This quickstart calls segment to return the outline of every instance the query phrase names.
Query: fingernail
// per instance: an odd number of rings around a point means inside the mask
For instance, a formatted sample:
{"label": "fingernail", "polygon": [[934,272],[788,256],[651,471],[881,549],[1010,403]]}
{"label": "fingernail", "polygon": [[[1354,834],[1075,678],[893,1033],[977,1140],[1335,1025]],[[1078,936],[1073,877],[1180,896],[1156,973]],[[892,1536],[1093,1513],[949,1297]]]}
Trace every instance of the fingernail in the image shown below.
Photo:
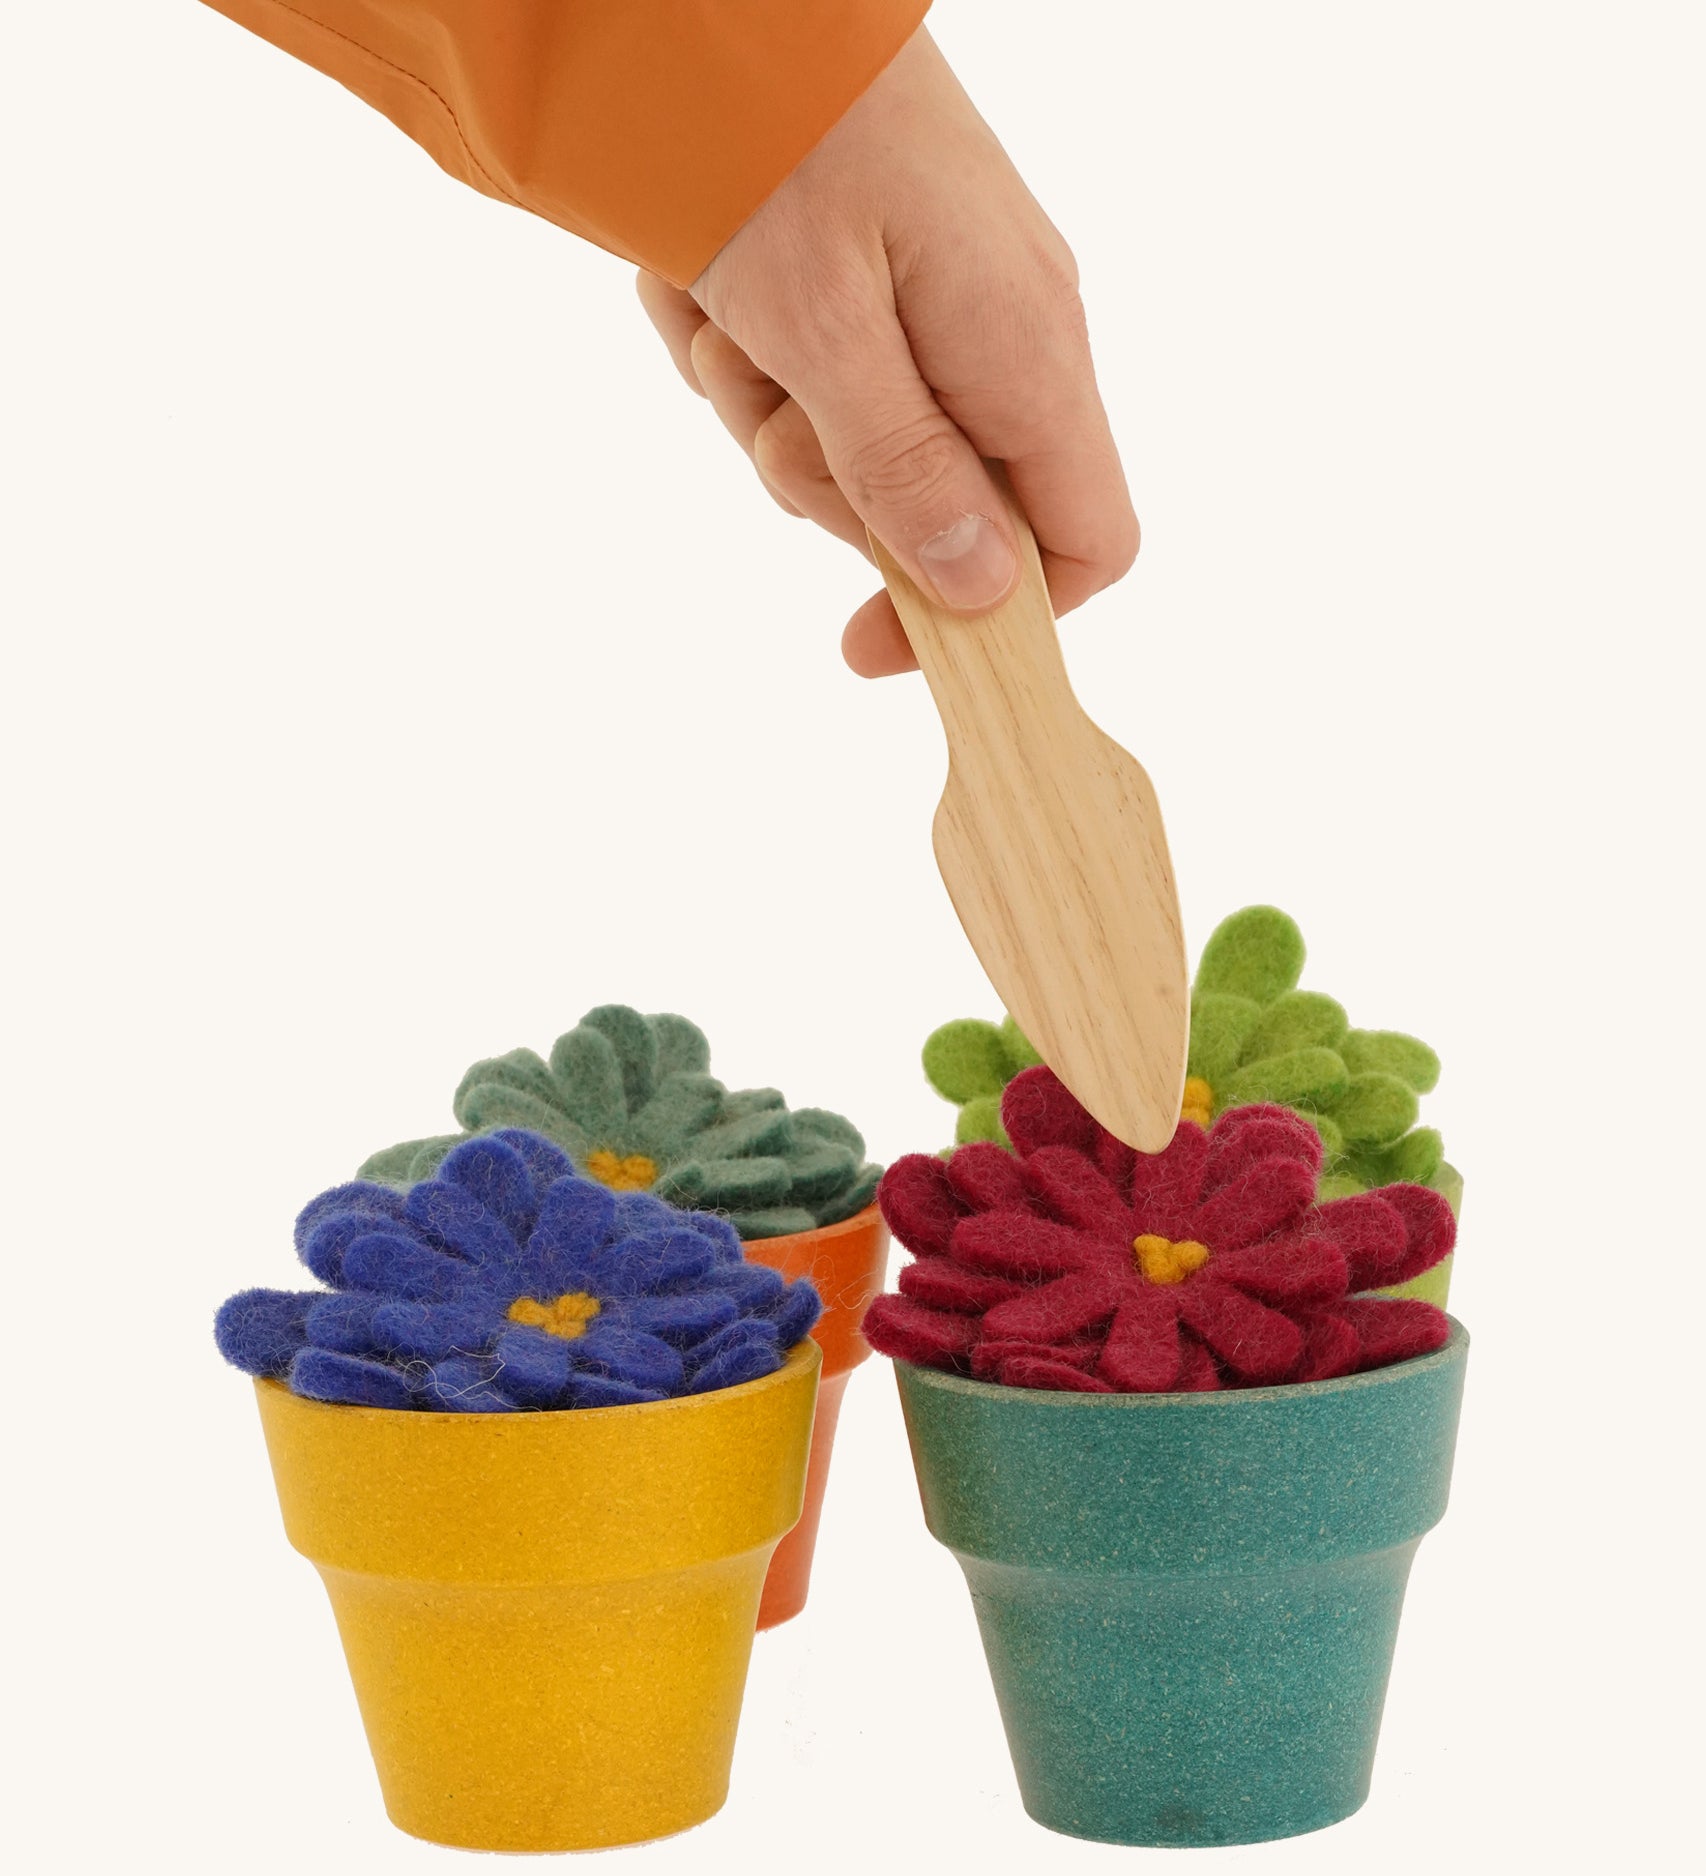
{"label": "fingernail", "polygon": [[918,551],[919,564],[943,604],[952,609],[973,612],[987,609],[998,603],[1011,588],[1017,569],[1012,549],[994,523],[984,516],[969,514],[923,544]]}

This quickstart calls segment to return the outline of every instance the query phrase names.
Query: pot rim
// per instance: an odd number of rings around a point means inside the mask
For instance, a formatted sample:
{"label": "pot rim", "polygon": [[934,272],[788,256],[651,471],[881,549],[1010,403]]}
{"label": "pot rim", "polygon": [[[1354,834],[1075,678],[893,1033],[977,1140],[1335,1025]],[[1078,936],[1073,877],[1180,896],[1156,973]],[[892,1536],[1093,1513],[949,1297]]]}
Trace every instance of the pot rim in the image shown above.
{"label": "pot rim", "polygon": [[1095,1392],[1025,1388],[994,1383],[893,1358],[895,1370],[905,1370],[909,1382],[980,1400],[1030,1405],[1042,1411],[1162,1410],[1238,1411],[1238,1402],[1254,1406],[1277,1401],[1319,1397],[1393,1383],[1463,1359],[1470,1342],[1468,1331],[1456,1317],[1446,1314],[1452,1330],[1447,1343],[1431,1353],[1360,1373],[1309,1383],[1290,1383],[1257,1388],[1228,1388],[1205,1391],[1154,1393]]}
{"label": "pot rim", "polygon": [[848,1218],[826,1225],[815,1226],[807,1231],[741,1240],[744,1246],[780,1247],[800,1244],[810,1241],[822,1241],[854,1232],[867,1227],[874,1217],[880,1217],[880,1209],[875,1200]]}
{"label": "pot rim", "polygon": [[[793,1382],[803,1366],[822,1364],[822,1350],[808,1334],[789,1349],[779,1369],[746,1383],[639,1404],[553,1409],[517,1409],[512,1412],[468,1413],[374,1407],[322,1401],[294,1393],[282,1379],[255,1376],[255,1387],[285,1396],[297,1407],[349,1417],[358,1417],[365,1422],[427,1423],[435,1427],[458,1424],[474,1430],[482,1425],[513,1428],[517,1422],[585,1422],[594,1415],[606,1426],[626,1417],[653,1416],[672,1410],[685,1410],[749,1396]],[[478,1437],[474,1431],[449,1437]]]}

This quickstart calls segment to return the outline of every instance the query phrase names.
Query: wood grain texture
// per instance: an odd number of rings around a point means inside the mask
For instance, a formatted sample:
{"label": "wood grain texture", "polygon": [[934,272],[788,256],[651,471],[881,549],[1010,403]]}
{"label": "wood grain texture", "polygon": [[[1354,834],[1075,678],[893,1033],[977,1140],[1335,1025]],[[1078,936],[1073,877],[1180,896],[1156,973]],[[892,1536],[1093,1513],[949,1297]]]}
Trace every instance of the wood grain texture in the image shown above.
{"label": "wood grain texture", "polygon": [[995,612],[970,619],[938,609],[873,537],[876,558],[941,715],[949,747],[949,775],[933,826],[936,860],[960,921],[996,992],[1042,1057],[1103,1126],[1143,1152],[1158,1152],[1171,1140],[1179,1117],[1188,1041],[1188,974],[1175,885],[1157,797],[1142,766],[1089,719],[1070,688],[1035,540],[1009,496],[1024,572],[1015,596]]}

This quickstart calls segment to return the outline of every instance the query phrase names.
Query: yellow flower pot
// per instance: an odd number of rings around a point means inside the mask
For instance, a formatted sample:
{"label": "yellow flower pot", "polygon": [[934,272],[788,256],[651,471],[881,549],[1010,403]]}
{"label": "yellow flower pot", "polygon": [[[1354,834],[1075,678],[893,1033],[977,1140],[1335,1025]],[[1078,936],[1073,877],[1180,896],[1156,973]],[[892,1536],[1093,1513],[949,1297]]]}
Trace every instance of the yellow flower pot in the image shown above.
{"label": "yellow flower pot", "polygon": [[267,1380],[255,1385],[288,1540],[320,1570],[333,1606],[389,1816],[403,1831],[446,1845],[497,1851],[564,1851],[633,1843],[681,1830],[711,1817],[723,1804],[761,1592],[773,1549],[801,1514],[821,1351],[806,1339],[775,1374],[744,1386],[635,1407],[490,1415],[379,1410],[312,1403]]}

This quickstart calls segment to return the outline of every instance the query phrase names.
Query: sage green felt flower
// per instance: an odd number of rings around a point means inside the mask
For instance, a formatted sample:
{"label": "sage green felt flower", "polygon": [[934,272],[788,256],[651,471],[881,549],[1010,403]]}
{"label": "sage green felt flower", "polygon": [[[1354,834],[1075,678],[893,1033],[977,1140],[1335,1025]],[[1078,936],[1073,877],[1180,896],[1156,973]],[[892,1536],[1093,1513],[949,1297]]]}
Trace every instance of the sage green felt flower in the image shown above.
{"label": "sage green felt flower", "polygon": [[[1433,1089],[1439,1073],[1438,1057],[1423,1042],[1398,1032],[1353,1029],[1342,1006],[1326,995],[1297,989],[1306,951],[1301,931],[1284,912],[1257,905],[1234,914],[1218,925],[1205,947],[1192,991],[1190,1048],[1182,1116],[1206,1126],[1230,1107],[1271,1101],[1306,1115],[1321,1134],[1327,1158],[1319,1191],[1325,1199],[1402,1181],[1429,1185],[1457,1204],[1462,1180],[1444,1160],[1438,1130],[1416,1126],[1420,1095]],[[933,1087],[960,1106],[956,1141],[989,1140],[1008,1145],[1000,1124],[1000,1094],[1009,1079],[1038,1058],[1010,1018],[1000,1025],[967,1018],[942,1026],[925,1043],[924,1066]]]}
{"label": "sage green felt flower", "polygon": [[839,1222],[870,1205],[882,1168],[866,1162],[863,1138],[847,1119],[820,1109],[791,1110],[776,1089],[731,1092],[709,1074],[709,1044],[699,1028],[677,1015],[646,1016],[625,1005],[596,1007],[554,1044],[548,1060],[525,1048],[477,1063],[464,1074],[452,1104],[461,1132],[402,1142],[370,1157],[358,1171],[361,1178],[402,1185],[429,1178],[454,1146],[473,1135],[520,1127],[553,1140],[583,1173],[617,1190],[643,1190],[684,1209],[726,1214],[744,1240],[776,1237]]}

